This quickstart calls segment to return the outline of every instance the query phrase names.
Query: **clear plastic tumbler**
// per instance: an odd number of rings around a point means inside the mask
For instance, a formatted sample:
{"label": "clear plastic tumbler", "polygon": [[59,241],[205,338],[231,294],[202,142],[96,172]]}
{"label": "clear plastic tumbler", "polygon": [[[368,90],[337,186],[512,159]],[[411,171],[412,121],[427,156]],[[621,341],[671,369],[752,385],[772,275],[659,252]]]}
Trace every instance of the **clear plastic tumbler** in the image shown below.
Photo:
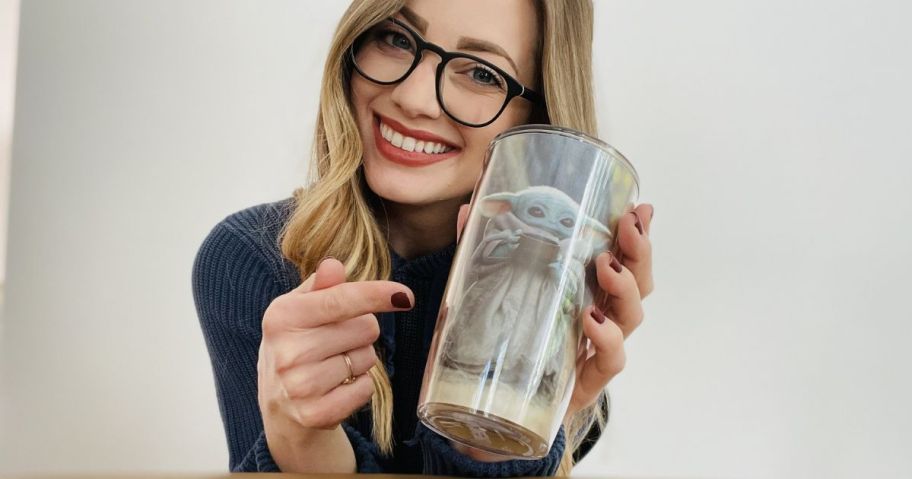
{"label": "clear plastic tumbler", "polygon": [[631,210],[638,195],[638,177],[633,167],[619,152],[597,139],[577,131],[545,125],[526,125],[503,132],[494,139],[486,154],[483,173],[475,187],[470,212],[454,258],[435,329],[419,400],[418,415],[423,423],[440,434],[459,443],[512,458],[534,459],[546,456],[559,430],[574,386],[576,357],[583,338],[580,317],[581,310],[601,298],[593,259],[604,250],[616,250],[617,219]]}

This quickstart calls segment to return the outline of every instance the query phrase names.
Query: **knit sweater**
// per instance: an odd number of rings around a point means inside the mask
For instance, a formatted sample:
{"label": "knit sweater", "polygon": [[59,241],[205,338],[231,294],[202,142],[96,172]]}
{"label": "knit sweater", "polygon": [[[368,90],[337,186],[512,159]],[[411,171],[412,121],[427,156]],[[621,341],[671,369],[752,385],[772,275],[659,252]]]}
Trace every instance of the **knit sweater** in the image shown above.
{"label": "knit sweater", "polygon": [[[213,370],[218,402],[229,452],[229,470],[233,472],[279,471],[267,444],[257,397],[257,358],[262,335],[261,320],[271,301],[299,285],[300,277],[296,267],[281,254],[277,235],[294,207],[292,197],[251,207],[227,216],[208,233],[196,255],[192,275],[194,301]],[[490,463],[476,461],[454,449],[450,442],[421,424],[416,415],[417,401],[438,310],[445,287],[456,244],[452,243],[443,249],[408,261],[391,250],[393,280],[408,286],[415,295],[415,306],[409,311],[377,314],[381,332],[379,341],[393,390],[393,455],[384,457],[371,439],[371,416],[369,407],[364,407],[342,424],[355,454],[358,472],[416,473],[478,477],[531,476],[554,475],[565,447],[564,431],[562,427],[548,455],[540,460],[514,460]],[[598,430],[593,428],[584,446],[575,452],[577,459],[586,453],[598,436]]]}

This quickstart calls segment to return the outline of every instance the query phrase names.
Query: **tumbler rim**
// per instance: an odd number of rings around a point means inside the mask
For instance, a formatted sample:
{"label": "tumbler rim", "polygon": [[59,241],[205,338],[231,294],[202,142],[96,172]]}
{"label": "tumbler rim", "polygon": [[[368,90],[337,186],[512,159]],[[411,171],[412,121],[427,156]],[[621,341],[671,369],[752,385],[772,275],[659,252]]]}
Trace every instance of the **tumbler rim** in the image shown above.
{"label": "tumbler rim", "polygon": [[[593,136],[581,131],[566,127],[557,126],[546,124],[526,124],[508,129],[495,136],[489,147],[489,153],[496,143],[504,138],[518,134],[538,132],[558,134],[589,143],[621,161],[629,170],[632,174],[638,191],[640,190],[640,182],[638,172],[630,161],[619,151],[607,143]],[[486,163],[490,155],[486,155]]]}

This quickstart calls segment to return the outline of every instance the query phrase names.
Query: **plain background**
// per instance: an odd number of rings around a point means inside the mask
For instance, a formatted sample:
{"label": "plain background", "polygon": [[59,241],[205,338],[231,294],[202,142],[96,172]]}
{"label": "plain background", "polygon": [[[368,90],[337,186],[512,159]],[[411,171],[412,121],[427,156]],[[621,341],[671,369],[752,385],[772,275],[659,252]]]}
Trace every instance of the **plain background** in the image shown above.
{"label": "plain background", "polygon": [[6,240],[7,236],[8,194],[9,173],[12,139],[13,107],[16,58],[16,43],[18,36],[18,24],[19,0],[0,0],[0,303],[2,303],[4,287]]}
{"label": "plain background", "polygon": [[[576,470],[577,475],[765,477],[908,476],[912,441],[909,277],[912,211],[912,122],[911,3],[900,1],[597,0],[595,63],[601,136],[633,160],[642,178],[642,200],[657,207],[652,234],[657,289],[645,302],[647,320],[627,342],[628,366],[609,386],[614,402],[610,425],[593,453]],[[208,359],[191,298],[190,271],[197,248],[212,226],[232,211],[286,197],[304,178],[325,51],[345,2],[188,0],[28,0],[21,7],[4,331],[0,472],[224,471],[228,461]]]}

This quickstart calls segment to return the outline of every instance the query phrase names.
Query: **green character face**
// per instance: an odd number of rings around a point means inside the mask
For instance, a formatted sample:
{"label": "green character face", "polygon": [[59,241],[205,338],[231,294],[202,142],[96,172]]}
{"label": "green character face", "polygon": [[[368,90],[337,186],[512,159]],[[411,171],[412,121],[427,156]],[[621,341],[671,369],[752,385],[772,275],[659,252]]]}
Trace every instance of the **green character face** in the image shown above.
{"label": "green character face", "polygon": [[611,237],[610,231],[598,221],[579,211],[579,205],[561,190],[547,186],[533,186],[515,193],[505,192],[490,195],[481,199],[481,211],[484,216],[492,217],[503,213],[510,212],[527,225],[549,232],[560,240],[571,237],[576,229],[581,228],[581,234],[591,234],[596,243],[607,242]]}

